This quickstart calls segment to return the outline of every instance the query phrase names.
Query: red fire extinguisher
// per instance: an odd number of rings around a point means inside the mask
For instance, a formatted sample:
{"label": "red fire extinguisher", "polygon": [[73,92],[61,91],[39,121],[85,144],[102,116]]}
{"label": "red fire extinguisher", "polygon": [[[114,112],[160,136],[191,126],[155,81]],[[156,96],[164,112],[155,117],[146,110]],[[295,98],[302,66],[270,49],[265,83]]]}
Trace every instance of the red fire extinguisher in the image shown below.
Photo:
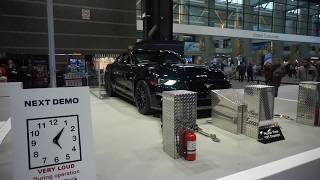
{"label": "red fire extinguisher", "polygon": [[186,151],[184,156],[185,160],[189,161],[193,161],[196,160],[196,136],[194,132],[190,131],[186,131],[184,135],[185,151]]}

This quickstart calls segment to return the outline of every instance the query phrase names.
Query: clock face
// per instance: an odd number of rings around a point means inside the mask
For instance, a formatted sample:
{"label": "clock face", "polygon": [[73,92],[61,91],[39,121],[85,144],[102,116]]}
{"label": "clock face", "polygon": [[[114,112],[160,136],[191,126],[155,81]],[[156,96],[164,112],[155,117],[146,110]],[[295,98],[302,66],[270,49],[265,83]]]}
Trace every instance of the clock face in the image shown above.
{"label": "clock face", "polygon": [[79,120],[78,115],[70,115],[68,116],[62,116],[41,118],[31,119],[27,119],[27,131],[28,147],[29,169],[34,169],[54,165],[73,162],[82,160],[80,139]]}

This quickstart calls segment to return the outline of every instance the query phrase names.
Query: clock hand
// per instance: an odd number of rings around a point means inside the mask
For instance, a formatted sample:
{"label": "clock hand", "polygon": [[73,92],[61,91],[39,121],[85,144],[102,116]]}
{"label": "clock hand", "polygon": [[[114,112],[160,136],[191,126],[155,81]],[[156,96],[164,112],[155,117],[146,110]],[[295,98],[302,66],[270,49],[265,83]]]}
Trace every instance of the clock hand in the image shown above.
{"label": "clock hand", "polygon": [[55,144],[62,149],[62,148],[58,141],[54,141],[53,143]]}
{"label": "clock hand", "polygon": [[53,143],[60,147],[62,150],[62,148],[58,141],[59,141],[60,137],[61,136],[64,129],[64,127],[53,139]]}

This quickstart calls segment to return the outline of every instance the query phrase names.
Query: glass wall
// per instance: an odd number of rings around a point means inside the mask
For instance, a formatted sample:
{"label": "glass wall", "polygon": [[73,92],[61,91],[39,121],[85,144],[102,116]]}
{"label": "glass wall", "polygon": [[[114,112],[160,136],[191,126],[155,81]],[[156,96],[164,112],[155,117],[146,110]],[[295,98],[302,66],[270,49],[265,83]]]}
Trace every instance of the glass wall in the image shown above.
{"label": "glass wall", "polygon": [[229,0],[227,3],[228,7],[227,10],[228,14],[227,21],[227,28],[236,29],[242,29],[243,27],[242,18],[243,20],[243,8],[242,3],[243,5],[243,0],[235,0],[231,1]]}
{"label": "glass wall", "polygon": [[189,1],[187,0],[174,0],[173,3],[173,21],[174,23],[183,24],[190,24],[189,21]]}
{"label": "glass wall", "polygon": [[273,20],[273,2],[267,2],[260,5],[259,6],[259,31],[270,32],[272,32],[273,26],[272,28],[273,22],[272,24]]}
{"label": "glass wall", "polygon": [[308,34],[314,36],[319,36],[320,34],[319,32],[320,28],[320,21],[319,23],[320,13],[319,4],[314,3],[310,3],[309,13],[308,22]]}
{"label": "glass wall", "polygon": [[297,34],[297,23],[298,17],[300,13],[300,9],[298,7],[298,1],[295,1],[287,0],[286,9],[286,16],[285,29],[285,33],[290,34]]}
{"label": "glass wall", "polygon": [[215,7],[213,11],[211,12],[214,12],[213,21],[215,27],[226,28],[227,20],[228,14],[227,16],[228,10],[228,1],[226,0],[216,0],[215,3],[214,7]]}
{"label": "glass wall", "polygon": [[189,24],[196,25],[204,25],[204,26],[208,25],[208,0],[198,0],[194,1],[188,1],[189,8],[188,15]]}
{"label": "glass wall", "polygon": [[[319,2],[317,3],[306,0],[173,0],[173,23],[198,25],[225,28],[250,30],[257,31],[282,33],[318,36],[320,35],[320,21],[319,23],[320,13]],[[141,0],[137,0],[137,19],[141,19],[142,14],[141,7]]]}

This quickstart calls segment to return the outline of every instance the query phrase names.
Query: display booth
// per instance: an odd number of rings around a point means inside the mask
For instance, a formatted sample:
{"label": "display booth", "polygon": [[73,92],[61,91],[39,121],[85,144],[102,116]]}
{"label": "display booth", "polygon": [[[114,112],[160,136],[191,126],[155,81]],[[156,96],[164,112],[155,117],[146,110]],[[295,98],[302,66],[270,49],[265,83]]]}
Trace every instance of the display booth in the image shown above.
{"label": "display booth", "polygon": [[119,55],[115,54],[96,54],[93,59],[93,61],[89,64],[88,71],[88,84],[90,88],[90,92],[97,97],[101,99],[103,99],[105,96],[106,98],[105,83],[104,76],[105,70],[108,64],[112,64],[115,60],[115,58]]}

